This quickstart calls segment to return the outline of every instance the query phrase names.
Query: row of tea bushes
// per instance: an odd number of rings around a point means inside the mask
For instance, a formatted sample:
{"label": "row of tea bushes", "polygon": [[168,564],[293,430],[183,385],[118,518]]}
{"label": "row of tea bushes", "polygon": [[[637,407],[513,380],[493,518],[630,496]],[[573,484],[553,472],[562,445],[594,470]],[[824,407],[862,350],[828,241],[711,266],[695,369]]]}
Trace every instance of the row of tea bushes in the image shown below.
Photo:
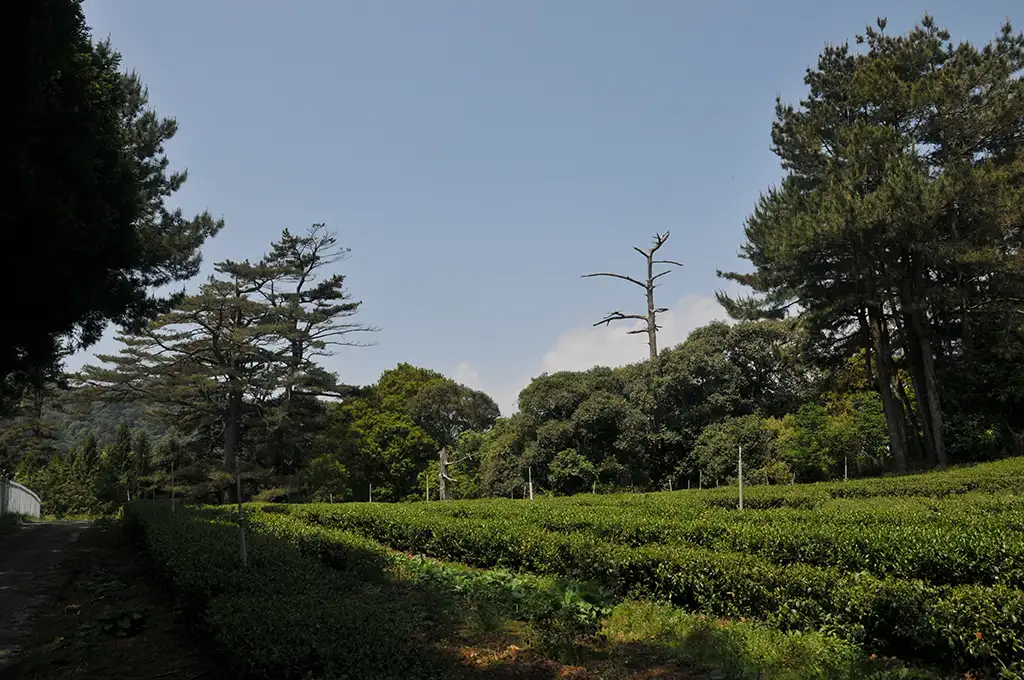
{"label": "row of tea bushes", "polygon": [[[163,504],[138,502],[126,505],[123,516],[127,525],[141,540],[146,552],[180,599],[195,613],[233,670],[248,678],[444,678],[446,665],[422,639],[423,624],[393,589],[368,589],[358,573],[331,569],[271,535],[255,533],[250,536],[248,565],[241,563],[237,525],[179,506],[175,511]],[[362,546],[347,546],[353,559]]]}
{"label": "row of tea bushes", "polygon": [[620,596],[633,595],[666,600],[690,610],[723,616],[760,618],[784,630],[831,628],[874,651],[913,656],[944,665],[970,667],[1024,658],[1024,592],[1003,586],[935,586],[916,579],[879,578],[873,575],[802,564],[781,565],[753,556],[683,544],[628,546],[580,533],[552,532],[511,518],[482,520],[453,518],[419,510],[416,506],[373,504],[330,505],[318,504],[288,508],[306,522],[354,531],[391,547],[482,567],[497,567],[560,575],[582,581],[594,580],[614,589]]}

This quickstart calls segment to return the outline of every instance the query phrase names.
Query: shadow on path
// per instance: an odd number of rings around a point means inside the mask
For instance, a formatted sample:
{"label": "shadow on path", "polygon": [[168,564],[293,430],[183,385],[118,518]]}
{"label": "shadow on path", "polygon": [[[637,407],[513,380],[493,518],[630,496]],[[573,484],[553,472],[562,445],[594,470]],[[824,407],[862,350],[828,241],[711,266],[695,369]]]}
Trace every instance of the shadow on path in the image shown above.
{"label": "shadow on path", "polygon": [[11,533],[0,536],[0,671],[9,666],[32,632],[32,621],[48,603],[52,601],[62,585],[59,564],[73,552],[71,548],[83,530],[92,523],[87,521],[27,523]]}

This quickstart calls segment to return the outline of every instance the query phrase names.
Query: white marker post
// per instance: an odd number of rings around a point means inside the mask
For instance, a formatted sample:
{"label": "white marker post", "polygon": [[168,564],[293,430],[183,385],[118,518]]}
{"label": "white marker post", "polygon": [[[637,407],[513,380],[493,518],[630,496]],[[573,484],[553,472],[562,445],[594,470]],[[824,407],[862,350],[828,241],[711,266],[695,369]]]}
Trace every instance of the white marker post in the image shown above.
{"label": "white marker post", "polygon": [[534,500],[533,486],[532,483],[532,466],[528,467],[529,498],[531,502]]}

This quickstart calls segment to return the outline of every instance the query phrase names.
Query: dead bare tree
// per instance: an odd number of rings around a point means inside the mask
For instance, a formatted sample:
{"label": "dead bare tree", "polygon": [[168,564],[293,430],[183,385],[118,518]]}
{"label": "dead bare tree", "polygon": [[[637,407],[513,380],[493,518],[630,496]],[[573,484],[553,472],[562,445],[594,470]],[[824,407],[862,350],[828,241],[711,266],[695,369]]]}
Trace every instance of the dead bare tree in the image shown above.
{"label": "dead bare tree", "polygon": [[439,452],[439,500],[449,500],[448,489],[448,482],[455,483],[459,481],[448,474],[449,467],[470,459],[474,456],[467,455],[451,460],[449,458],[449,453],[447,447],[443,446]]}
{"label": "dead bare tree", "polygon": [[447,488],[447,483],[457,481],[448,475],[448,466],[454,462],[449,460],[447,448],[443,446],[439,452],[439,500],[443,501],[448,499]]}
{"label": "dead bare tree", "polygon": [[592,277],[610,277],[624,280],[644,288],[646,292],[647,308],[647,315],[635,314],[626,314],[618,310],[611,313],[593,325],[598,326],[603,325],[610,326],[610,322],[622,320],[639,320],[647,322],[645,327],[627,332],[631,334],[647,333],[651,360],[657,356],[657,331],[660,327],[656,321],[657,314],[668,311],[668,308],[656,308],[654,299],[655,281],[671,271],[671,268],[655,274],[653,266],[660,264],[683,267],[679,261],[655,259],[656,254],[669,238],[671,232],[667,231],[663,234],[655,234],[653,245],[646,250],[634,246],[634,250],[644,256],[647,262],[647,273],[646,282],[621,274],[609,272],[600,272],[582,275],[583,278]]}

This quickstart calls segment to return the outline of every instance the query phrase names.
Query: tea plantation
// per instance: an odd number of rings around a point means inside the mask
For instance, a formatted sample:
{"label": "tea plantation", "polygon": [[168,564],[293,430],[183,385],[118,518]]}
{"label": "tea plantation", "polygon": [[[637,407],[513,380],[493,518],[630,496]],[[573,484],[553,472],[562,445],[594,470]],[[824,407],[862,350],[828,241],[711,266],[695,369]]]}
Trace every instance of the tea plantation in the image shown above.
{"label": "tea plantation", "polygon": [[676,661],[726,677],[904,677],[916,673],[938,677],[1020,677],[1024,661],[1024,460],[1012,459],[948,472],[856,482],[746,489],[743,511],[738,508],[737,488],[635,495],[581,495],[576,497],[397,504],[369,503],[247,506],[248,565],[240,563],[237,518],[225,507],[172,508],[161,503],[132,503],[125,516],[178,594],[200,615],[207,631],[246,674],[275,677],[452,677],[453,667],[430,634],[467,616],[523,621],[538,631],[537,648],[561,658],[586,641],[641,635],[661,644]]}

